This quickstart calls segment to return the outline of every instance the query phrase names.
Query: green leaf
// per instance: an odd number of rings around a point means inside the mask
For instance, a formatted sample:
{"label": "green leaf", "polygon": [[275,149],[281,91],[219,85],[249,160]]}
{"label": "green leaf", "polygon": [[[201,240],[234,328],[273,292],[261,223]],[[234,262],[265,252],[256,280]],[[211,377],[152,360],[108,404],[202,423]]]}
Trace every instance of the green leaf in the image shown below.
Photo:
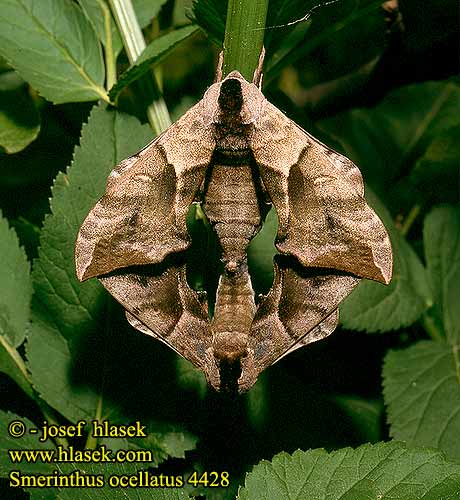
{"label": "green leaf", "polygon": [[100,46],[93,28],[76,4],[70,0],[41,0],[37,2],[33,0],[0,0],[0,53],[19,73],[27,81],[47,99],[56,103],[96,100],[100,98],[108,100],[103,86],[104,80],[104,67]]}
{"label": "green leaf", "polygon": [[113,53],[115,57],[119,54],[123,47],[123,43],[115,21],[111,13],[108,3],[104,0],[78,0],[84,13],[89,21],[90,21],[99,39],[107,51],[108,49],[108,43],[106,28],[107,21],[110,28],[110,33]]}
{"label": "green leaf", "polygon": [[10,376],[28,395],[32,397],[32,390],[24,362],[16,349],[23,343],[29,319],[32,290],[29,265],[23,249],[19,247],[19,243],[14,230],[10,229],[6,220],[2,216],[0,211],[0,370]]}
{"label": "green leaf", "polygon": [[274,267],[273,262],[274,256],[278,253],[274,245],[275,238],[278,228],[278,219],[275,208],[272,208],[267,215],[262,228],[258,234],[252,239],[248,248],[248,260],[251,277],[256,293],[260,293],[267,294],[273,283]]}
{"label": "green leaf", "polygon": [[428,196],[436,202],[444,202],[449,199],[452,203],[458,202],[458,182],[460,150],[460,125],[442,131],[435,136],[423,155],[417,161],[410,175],[410,180],[426,198]]}
{"label": "green leaf", "polygon": [[[58,329],[47,321],[46,322],[37,311],[33,317],[33,321],[26,346],[28,365],[33,380],[34,386],[41,398],[72,422],[76,422],[81,419],[89,421],[95,418],[97,406],[103,398],[93,386],[79,383],[74,380],[73,371],[75,360],[70,351],[68,344]],[[117,411],[106,403],[104,409],[104,417],[112,417]]]}
{"label": "green leaf", "polygon": [[460,124],[460,88],[452,82],[429,82],[403,87],[389,93],[375,108],[355,109],[320,122],[320,127],[340,142],[351,159],[355,161],[363,172],[366,182],[373,186],[380,186],[383,191],[392,187],[395,181],[401,174],[401,170],[410,169],[414,161],[424,153],[431,142],[440,134],[452,127]]}
{"label": "green leaf", "polygon": [[133,6],[139,23],[142,28],[146,27],[151,21],[151,20],[157,16],[160,11],[162,6],[168,1],[166,0],[132,0]]}
{"label": "green leaf", "polygon": [[445,452],[448,458],[460,461],[460,358],[458,346],[452,346],[444,342],[423,341],[403,350],[390,352],[386,357],[383,371],[385,404],[388,408],[388,420],[392,437],[405,441],[410,445],[435,447]]}
{"label": "green leaf", "polygon": [[220,47],[222,47],[224,37],[226,16],[227,12],[227,1],[215,0],[193,0],[192,20],[201,27],[211,39]]}
{"label": "green leaf", "polygon": [[382,220],[389,234],[392,245],[394,262],[393,267],[393,275],[391,283],[386,286],[379,283],[363,280],[356,289],[342,304],[340,308],[340,318],[342,323],[346,328],[373,332],[394,330],[409,325],[416,321],[425,310],[433,303],[425,269],[416,254],[395,226],[387,210],[370,189],[366,189],[366,198]]}
{"label": "green leaf", "polygon": [[134,65],[130,68],[121,76],[116,84],[112,88],[109,93],[110,98],[114,100],[124,88],[141,77],[150,70],[151,66],[159,63],[173,51],[179,44],[187,39],[199,29],[195,26],[185,26],[160,37],[152,41],[144,50]]}
{"label": "green leaf", "polygon": [[[107,49],[107,36],[105,23],[107,14],[110,16],[109,19],[110,32],[112,39],[112,49],[115,57],[119,54],[123,47],[123,43],[118,28],[110,10],[107,0],[77,0],[81,6],[83,11],[92,24],[96,32],[99,39]],[[140,25],[143,28],[148,25],[153,18],[157,16],[162,6],[168,0],[132,0],[134,10]]]}
{"label": "green leaf", "polygon": [[429,312],[430,323],[435,330],[439,342],[429,341],[421,342],[404,350],[389,353],[386,357],[383,373],[385,402],[388,407],[388,419],[392,436],[406,441],[411,444],[436,447],[444,451],[448,457],[460,461],[460,361],[459,344],[460,336],[458,298],[460,294],[460,210],[456,207],[445,206],[436,208],[425,218],[424,229],[424,243],[429,281],[434,295],[434,306]]}
{"label": "green leaf", "polygon": [[[8,451],[11,450],[43,450],[54,449],[53,443],[48,440],[44,442],[40,441],[41,432],[30,434],[29,429],[37,429],[36,425],[26,418],[17,415],[13,413],[0,411],[0,427],[2,431],[0,435],[0,477],[6,477],[13,470],[19,470],[23,473],[29,474],[46,473],[50,473],[53,469],[53,465],[44,463],[39,460],[34,463],[25,459],[20,462],[13,462]],[[22,437],[15,438],[10,435],[8,431],[9,425],[15,421],[19,421],[24,424],[26,431]]]}
{"label": "green leaf", "polygon": [[158,465],[169,457],[178,458],[185,458],[185,452],[191,450],[195,449],[198,439],[193,435],[176,426],[170,425],[165,425],[159,422],[151,422],[146,427],[146,432],[149,435],[145,438],[133,438],[130,442],[130,448],[141,448],[151,450],[153,455],[155,465]]}
{"label": "green leaf", "polygon": [[435,305],[431,313],[442,323],[448,343],[455,346],[460,344],[460,310],[458,302],[460,295],[460,211],[458,207],[445,206],[436,208],[426,216],[424,223],[424,245],[429,279],[435,298]]}
{"label": "green leaf", "polygon": [[30,303],[32,292],[30,273],[30,267],[23,249],[21,248],[14,230],[10,229],[6,220],[2,216],[0,211],[0,335],[5,339],[15,348],[22,344],[29,319]]}
{"label": "green leaf", "polygon": [[[94,416],[100,395],[96,388],[73,381],[76,360],[73,356],[85,342],[97,343],[90,348],[96,351],[105,348],[102,339],[107,328],[106,315],[112,313],[107,308],[107,296],[98,282],[94,280],[81,284],[76,279],[74,265],[74,246],[79,227],[89,211],[104,191],[107,176],[113,167],[122,159],[137,151],[151,139],[151,132],[147,125],[142,126],[132,117],[100,106],[93,109],[87,125],[83,127],[80,146],[76,148],[73,162],[67,173],[58,175],[52,190],[51,210],[52,214],[46,217],[42,231],[39,258],[34,264],[33,277],[35,290],[34,301],[34,316],[27,348],[27,357],[36,388],[46,401],[72,421]],[[88,357],[85,361],[87,371],[91,363]],[[93,356],[94,364],[102,361]],[[101,377],[101,368],[94,367]]]}
{"label": "green leaf", "polygon": [[15,153],[20,151],[36,139],[40,129],[40,117],[33,100],[30,95],[27,88],[24,83],[14,71],[8,71],[0,75],[0,146],[8,153]]}
{"label": "green leaf", "polygon": [[288,500],[292,499],[325,500],[392,500],[396,499],[413,500],[438,500],[442,498],[452,500],[460,498],[460,465],[447,462],[441,453],[431,450],[406,448],[402,443],[391,442],[362,446],[356,449],[347,448],[328,453],[321,449],[311,450],[306,452],[298,450],[291,455],[283,452],[275,456],[271,462],[261,461],[246,477],[245,486],[239,489],[238,500]]}

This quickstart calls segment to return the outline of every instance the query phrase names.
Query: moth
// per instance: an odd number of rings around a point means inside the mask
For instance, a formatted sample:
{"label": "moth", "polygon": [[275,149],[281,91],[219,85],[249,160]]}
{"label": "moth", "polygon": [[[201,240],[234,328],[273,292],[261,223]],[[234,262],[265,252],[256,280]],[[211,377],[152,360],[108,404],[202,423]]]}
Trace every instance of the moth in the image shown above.
{"label": "moth", "polygon": [[[335,329],[338,321],[338,306],[363,277],[388,284],[392,271],[392,253],[388,235],[381,221],[365,201],[363,180],[359,170],[350,160],[327,147],[301,128],[265,99],[261,91],[263,53],[251,83],[235,70],[222,79],[222,57],[214,84],[209,87],[202,99],[163,133],[135,155],[121,162],[110,174],[104,194],[87,216],[78,234],[75,253],[77,276],[80,281],[95,277],[125,308],[128,321],[133,327],[165,343],[204,372],[209,384],[217,390],[244,392],[251,388],[263,370],[295,349],[325,337]],[[220,244],[223,271],[219,278],[213,315],[209,318],[207,293],[193,290],[187,282],[186,252],[191,243],[186,224],[188,210],[193,202],[200,202]],[[276,210],[279,222],[275,243],[279,253],[274,264],[274,281],[267,295],[255,297],[247,264],[247,247],[262,225],[267,209],[267,200]]]}

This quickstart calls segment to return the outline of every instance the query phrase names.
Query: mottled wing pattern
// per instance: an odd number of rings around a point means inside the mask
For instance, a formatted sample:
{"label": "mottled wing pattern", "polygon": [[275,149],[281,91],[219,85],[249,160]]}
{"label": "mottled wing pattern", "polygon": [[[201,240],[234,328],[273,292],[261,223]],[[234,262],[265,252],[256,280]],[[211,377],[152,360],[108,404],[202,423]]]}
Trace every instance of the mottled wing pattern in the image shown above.
{"label": "mottled wing pattern", "polygon": [[311,343],[323,339],[333,333],[337,326],[339,321],[339,312],[338,307],[328,316],[312,330],[300,340],[296,343],[278,358],[273,362],[275,363],[294,351]]}
{"label": "mottled wing pattern", "polygon": [[209,355],[208,351],[212,344],[212,336],[207,315],[207,307],[199,299],[199,295],[187,285],[185,274],[185,265],[179,266],[151,265],[117,271],[98,278],[104,286],[125,308],[128,320],[133,327],[163,342],[197,366],[204,370]]}
{"label": "mottled wing pattern", "polygon": [[363,183],[359,170],[350,160],[328,148],[299,127],[266,100],[251,137],[251,147],[264,184],[278,213],[279,225],[276,246],[282,254],[295,256],[303,266],[337,269],[361,277],[388,283],[392,272],[392,258],[391,247],[387,233],[381,221],[365,201]]}
{"label": "mottled wing pattern", "polygon": [[327,269],[307,269],[291,262],[287,263],[278,258],[279,263],[275,263],[275,276],[273,285],[268,295],[263,298],[259,305],[252,327],[249,347],[253,350],[255,367],[259,373],[285,355],[299,347],[318,340],[332,333],[337,323],[338,315],[337,308],[339,304],[353,289],[359,282],[360,278],[344,274],[336,274]]}
{"label": "mottled wing pattern", "polygon": [[77,276],[81,280],[108,273],[114,270],[135,265],[153,264],[162,262],[167,255],[185,250],[189,245],[186,223],[186,214],[203,180],[206,168],[210,161],[214,147],[214,140],[209,128],[203,123],[208,117],[201,101],[164,133],[135,155],[120,163],[110,174],[104,195],[90,212],[81,226],[77,240],[75,253]]}

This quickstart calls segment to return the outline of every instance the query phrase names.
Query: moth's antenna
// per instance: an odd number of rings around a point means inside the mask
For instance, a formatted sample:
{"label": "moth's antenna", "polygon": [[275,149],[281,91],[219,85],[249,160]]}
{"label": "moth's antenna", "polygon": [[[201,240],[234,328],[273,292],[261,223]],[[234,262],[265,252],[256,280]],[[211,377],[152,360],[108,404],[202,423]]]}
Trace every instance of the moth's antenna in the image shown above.
{"label": "moth's antenna", "polygon": [[305,22],[310,18],[313,12],[319,8],[326,7],[326,6],[340,2],[342,0],[330,0],[312,7],[302,18],[284,24],[260,28],[256,28],[251,31],[265,30],[286,27]]}
{"label": "moth's antenna", "polygon": [[263,45],[262,48],[259,58],[257,67],[254,72],[252,82],[261,89],[262,83],[263,71],[262,73],[265,54],[265,48]]}
{"label": "moth's antenna", "polygon": [[222,51],[220,51],[218,59],[217,67],[216,72],[215,79],[214,83],[218,83],[222,81],[222,76],[223,62],[224,52]]}

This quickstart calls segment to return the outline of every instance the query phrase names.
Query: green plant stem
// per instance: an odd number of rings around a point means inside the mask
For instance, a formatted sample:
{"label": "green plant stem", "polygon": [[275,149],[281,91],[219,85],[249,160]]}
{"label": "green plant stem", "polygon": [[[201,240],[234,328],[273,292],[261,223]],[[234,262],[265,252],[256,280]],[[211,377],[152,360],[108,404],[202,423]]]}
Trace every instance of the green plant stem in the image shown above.
{"label": "green plant stem", "polygon": [[116,60],[115,55],[113,49],[113,43],[111,27],[111,14],[110,10],[105,2],[99,0],[99,4],[103,12],[104,20],[105,41],[104,50],[105,55],[106,77],[106,87],[108,91],[116,82]]}
{"label": "green plant stem", "polygon": [[439,330],[432,317],[425,313],[422,316],[421,320],[423,327],[428,334],[432,340],[439,341],[445,341],[443,334]]}
{"label": "green plant stem", "polygon": [[4,335],[0,331],[0,344],[3,348],[8,354],[11,360],[16,366],[22,376],[20,379],[15,378],[15,381],[28,396],[33,397],[34,395],[34,391],[31,379],[23,359],[16,349],[9,343]]}
{"label": "green plant stem", "polygon": [[416,204],[411,209],[409,213],[405,219],[401,227],[400,231],[403,236],[407,235],[412,225],[416,219],[419,214],[421,209],[420,205]]}
{"label": "green plant stem", "polygon": [[[112,11],[120,31],[128,58],[131,64],[135,62],[146,46],[144,38],[135,13],[131,0],[109,0]],[[147,107],[147,116],[150,124],[154,132],[158,134],[164,130],[172,123],[165,103],[159,92],[156,82],[152,79],[152,84],[155,88],[155,94],[159,96]]]}
{"label": "green plant stem", "polygon": [[224,44],[224,54],[223,75],[224,77],[233,70],[238,70],[247,80],[251,81],[253,73],[257,66],[259,57],[263,44],[265,26],[269,0],[229,0],[228,5]]}

